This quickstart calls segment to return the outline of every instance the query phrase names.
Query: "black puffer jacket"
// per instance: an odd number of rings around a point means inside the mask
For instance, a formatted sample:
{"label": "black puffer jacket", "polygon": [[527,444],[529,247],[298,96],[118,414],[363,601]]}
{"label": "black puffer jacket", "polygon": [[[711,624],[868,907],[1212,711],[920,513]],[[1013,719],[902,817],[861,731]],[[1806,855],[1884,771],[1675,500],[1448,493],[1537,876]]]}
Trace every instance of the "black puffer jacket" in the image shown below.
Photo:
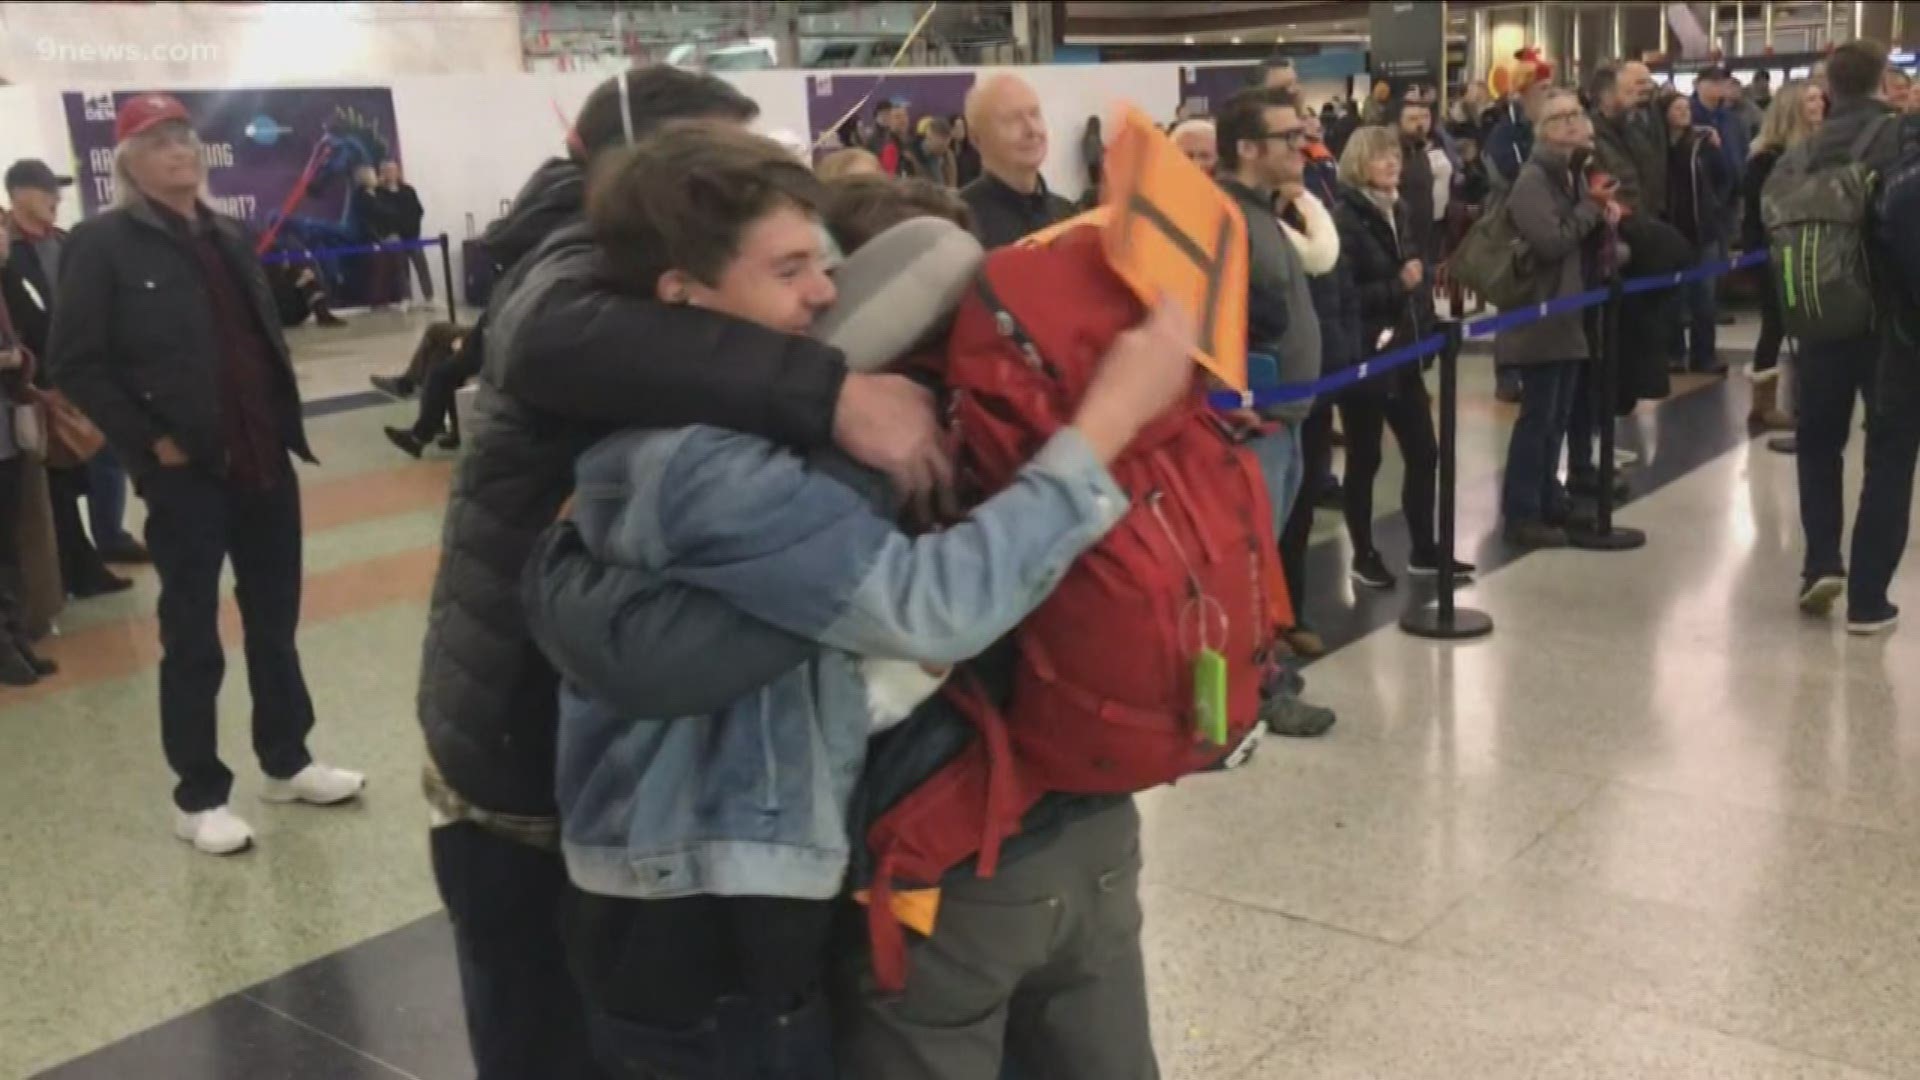
{"label": "black puffer jacket", "polygon": [[[1362,320],[1359,299],[1355,286],[1351,259],[1344,247],[1333,270],[1320,274],[1309,275],[1308,284],[1319,325],[1322,354],[1321,374],[1329,374],[1357,364],[1362,356]],[[1304,222],[1296,210],[1290,208],[1282,213],[1282,219],[1297,230],[1305,228]],[[1337,206],[1329,205],[1329,212],[1337,215]]]}
{"label": "black puffer jacket", "polygon": [[[617,428],[712,424],[807,449],[830,444],[833,412],[846,371],[837,350],[705,311],[615,296],[600,286],[600,264],[581,219],[582,167],[569,160],[544,165],[488,239],[503,261],[539,245],[509,269],[483,321],[485,360],[470,447],[457,469],[443,528],[443,555],[433,593],[417,703],[432,762],[454,791],[483,810],[528,817],[552,815],[557,678],[530,639],[519,589],[525,562],[571,490],[574,459],[604,433]],[[714,688],[726,701],[745,692]]]}
{"label": "black puffer jacket", "polygon": [[1408,260],[1420,257],[1411,240],[1406,202],[1396,202],[1392,221],[1362,190],[1343,185],[1335,215],[1341,237],[1342,262],[1348,265],[1360,313],[1359,359],[1408,345],[1427,332],[1425,283],[1410,291],[1400,282],[1400,270]]}

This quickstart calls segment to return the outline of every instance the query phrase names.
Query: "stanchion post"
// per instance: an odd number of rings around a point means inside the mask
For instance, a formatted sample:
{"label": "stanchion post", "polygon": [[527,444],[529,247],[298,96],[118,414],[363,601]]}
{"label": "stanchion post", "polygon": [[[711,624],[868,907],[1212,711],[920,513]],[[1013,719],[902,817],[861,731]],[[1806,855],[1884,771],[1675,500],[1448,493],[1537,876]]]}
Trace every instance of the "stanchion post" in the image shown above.
{"label": "stanchion post", "polygon": [[458,324],[456,285],[454,278],[449,236],[443,232],[436,238],[442,253],[441,257],[445,290],[447,299],[449,321]]}
{"label": "stanchion post", "polygon": [[1601,344],[1592,382],[1591,402],[1600,439],[1598,463],[1595,524],[1591,531],[1575,530],[1568,535],[1573,547],[1590,551],[1627,551],[1644,547],[1648,537],[1639,530],[1615,527],[1613,521],[1614,484],[1616,473],[1615,403],[1618,399],[1620,336],[1620,323],[1624,294],[1623,282],[1616,271],[1609,279],[1607,300],[1601,318]]}
{"label": "stanchion post", "polygon": [[1401,628],[1410,635],[1439,640],[1464,640],[1488,635],[1494,627],[1490,618],[1480,611],[1456,607],[1455,597],[1457,453],[1458,419],[1458,367],[1463,335],[1462,321],[1456,318],[1445,325],[1445,344],[1440,355],[1438,518],[1438,580],[1438,594],[1435,603],[1408,610],[1401,620]]}

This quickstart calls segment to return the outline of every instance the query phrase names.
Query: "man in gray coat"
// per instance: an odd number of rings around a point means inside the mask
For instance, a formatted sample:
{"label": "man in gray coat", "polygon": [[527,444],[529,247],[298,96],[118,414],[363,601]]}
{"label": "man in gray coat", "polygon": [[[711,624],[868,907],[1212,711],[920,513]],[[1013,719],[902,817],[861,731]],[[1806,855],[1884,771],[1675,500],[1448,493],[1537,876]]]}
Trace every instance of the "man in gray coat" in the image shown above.
{"label": "man in gray coat", "polygon": [[[1218,183],[1241,206],[1249,239],[1249,352],[1274,356],[1280,385],[1308,383],[1320,378],[1322,366],[1321,333],[1304,264],[1276,218],[1275,194],[1283,187],[1303,185],[1305,163],[1300,148],[1307,138],[1295,95],[1288,90],[1249,88],[1229,98],[1216,121],[1219,164]],[[1303,481],[1300,430],[1314,403],[1309,398],[1266,409],[1263,418],[1278,424],[1250,444],[1260,462],[1274,512],[1274,536],[1280,536]],[[1293,688],[1275,687],[1261,708],[1268,730],[1287,737],[1318,737],[1336,722],[1333,711],[1304,704]]]}
{"label": "man in gray coat", "polygon": [[1648,107],[1655,84],[1649,68],[1643,62],[1629,62],[1601,67],[1589,82],[1589,95],[1593,102],[1594,149],[1598,165],[1620,181],[1618,198],[1631,212],[1656,217],[1664,216],[1667,206],[1667,139],[1664,121],[1651,115]]}
{"label": "man in gray coat", "polygon": [[[1502,497],[1502,513],[1509,542],[1530,549],[1567,546],[1568,499],[1556,476],[1560,450],[1568,430],[1577,378],[1591,354],[1581,311],[1555,315],[1496,335],[1495,362],[1520,370],[1523,388],[1521,410],[1512,434]],[[1598,277],[1597,256],[1605,228],[1618,224],[1623,210],[1612,189],[1604,199],[1590,194],[1583,169],[1595,142],[1592,122],[1571,90],[1553,90],[1542,103],[1536,125],[1536,145],[1503,208],[1532,254],[1543,301],[1581,293]]]}

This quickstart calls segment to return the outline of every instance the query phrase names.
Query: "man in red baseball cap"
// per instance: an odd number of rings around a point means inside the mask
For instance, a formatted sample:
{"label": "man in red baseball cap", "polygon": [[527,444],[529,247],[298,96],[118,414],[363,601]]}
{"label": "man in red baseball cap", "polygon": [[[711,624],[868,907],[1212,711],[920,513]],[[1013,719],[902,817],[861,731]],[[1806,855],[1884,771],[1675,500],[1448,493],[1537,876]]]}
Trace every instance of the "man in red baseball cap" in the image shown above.
{"label": "man in red baseball cap", "polygon": [[312,461],[291,361],[269,286],[243,224],[212,211],[199,196],[206,176],[201,147],[185,107],[167,94],[143,94],[123,103],[116,116],[115,207],[74,229],[64,259],[61,302],[52,327],[49,362],[55,382],[101,428],[148,506],[148,542],[161,583],[161,721],[163,750],[177,776],[175,834],[205,853],[226,855],[251,846],[252,829],[227,807],[233,778],[217,752],[216,701],[226,665],[218,627],[222,565],[233,562],[253,698],[253,741],[266,777],[262,798],[331,806],[357,797],[364,777],[315,762],[305,744],[315,717],[296,646],[302,586],[301,500],[291,455]]}
{"label": "man in red baseball cap", "polygon": [[175,121],[191,126],[191,116],[179,100],[170,95],[159,93],[140,94],[117,108],[115,124],[115,144],[122,144],[160,124]]}

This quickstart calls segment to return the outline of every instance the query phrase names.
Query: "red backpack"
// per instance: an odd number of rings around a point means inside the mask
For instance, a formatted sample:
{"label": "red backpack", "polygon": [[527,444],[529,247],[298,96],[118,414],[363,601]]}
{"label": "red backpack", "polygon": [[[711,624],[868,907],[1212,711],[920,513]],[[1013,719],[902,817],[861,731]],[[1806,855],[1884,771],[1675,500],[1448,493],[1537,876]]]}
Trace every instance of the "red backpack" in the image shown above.
{"label": "red backpack", "polygon": [[[1123,794],[1162,785],[1214,764],[1239,744],[1257,721],[1260,683],[1273,651],[1276,628],[1291,622],[1266,488],[1252,453],[1237,444],[1197,393],[1142,430],[1110,468],[1132,507],[1105,539],[1078,558],[1047,600],[1021,624],[1011,707],[1004,713],[964,677],[948,692],[981,736],[876,820],[867,835],[875,866],[868,913],[877,980],[885,990],[905,988],[905,938],[889,906],[895,887],[929,887],[972,855],[982,878],[994,874],[1001,841],[1017,832],[1021,818],[1045,793]],[[1005,248],[990,255],[949,336],[947,374],[963,471],[987,494],[1001,490],[1056,432],[1069,422],[1115,336],[1141,322],[1145,307],[1108,265],[1097,228],[1071,229],[1046,246]],[[1196,662],[1202,643],[1225,659],[1224,731],[1202,732],[1196,695]]]}

